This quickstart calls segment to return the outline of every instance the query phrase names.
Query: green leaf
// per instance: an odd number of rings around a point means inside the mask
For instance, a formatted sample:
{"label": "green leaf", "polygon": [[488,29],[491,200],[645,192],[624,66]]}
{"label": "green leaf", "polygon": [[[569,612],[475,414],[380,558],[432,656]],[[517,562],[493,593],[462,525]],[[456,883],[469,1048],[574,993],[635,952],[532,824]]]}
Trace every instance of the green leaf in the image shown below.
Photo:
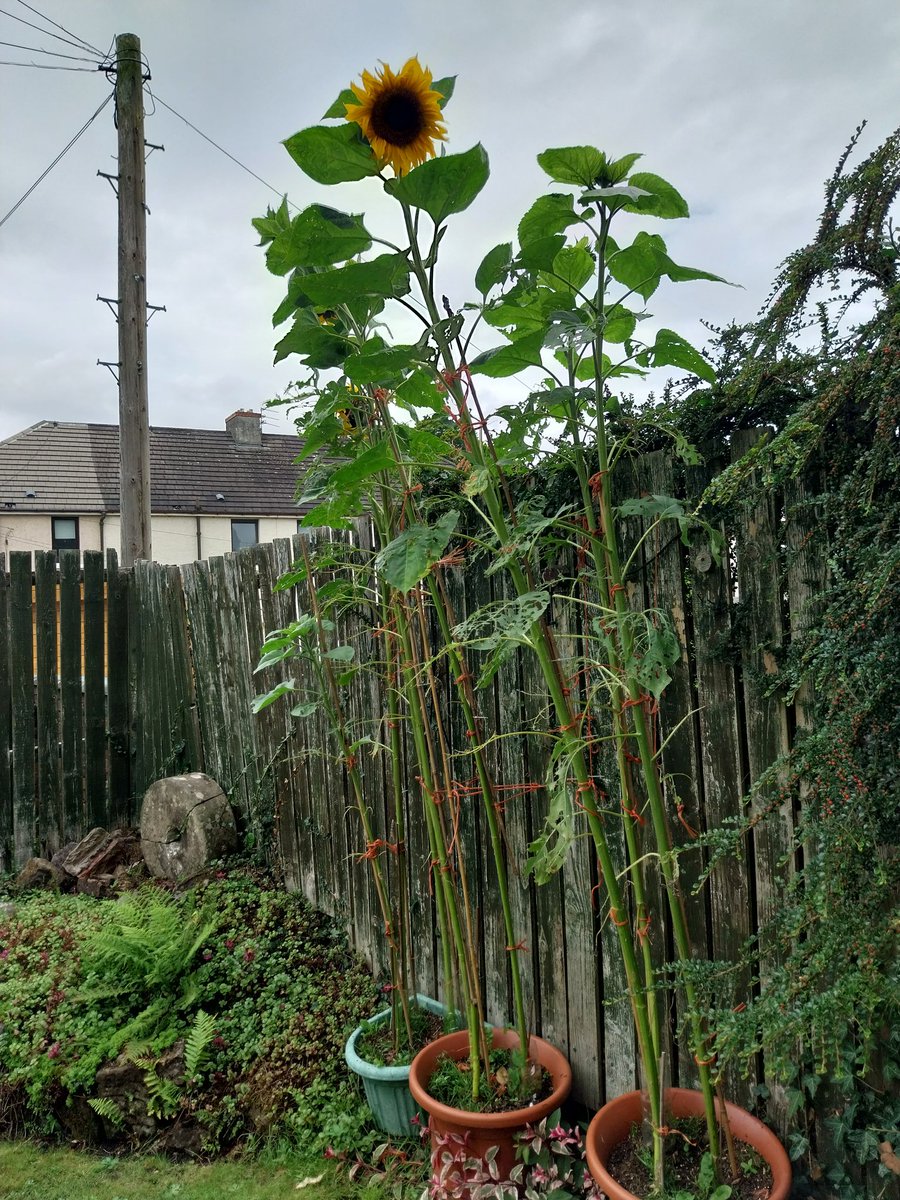
{"label": "green leaf", "polygon": [[279,362],[291,354],[297,354],[303,356],[307,365],[317,369],[323,369],[340,365],[350,350],[350,345],[344,337],[319,324],[313,318],[311,322],[302,315],[294,323],[290,331],[275,346],[275,363]]}
{"label": "green leaf", "polygon": [[331,308],[351,301],[360,296],[376,296],[388,298],[396,298],[407,294],[410,289],[409,275],[411,270],[404,254],[383,254],[367,262],[349,263],[336,269],[304,277],[304,290],[316,306]]}
{"label": "green leaf", "polygon": [[548,271],[552,269],[554,259],[565,244],[565,234],[553,234],[534,239],[521,248],[515,263],[528,271]]}
{"label": "green leaf", "polygon": [[611,240],[608,244],[609,254],[607,262],[610,273],[616,280],[646,299],[656,290],[663,275],[667,276],[675,282],[702,280],[727,283],[722,277],[699,269],[679,266],[668,257],[664,240],[658,235],[639,232],[630,247],[619,249]]}
{"label": "green leaf", "polygon": [[595,259],[587,247],[587,239],[582,239],[577,244],[565,246],[558,252],[553,261],[552,272],[547,278],[550,285],[556,289],[562,288],[573,293],[578,291],[592,278],[595,267]]}
{"label": "green leaf", "polygon": [[450,215],[467,209],[485,185],[489,176],[489,163],[486,151],[479,143],[470,150],[460,154],[446,155],[428,160],[405,175],[385,183],[386,190],[402,202],[427,212],[438,225]]}
{"label": "green leaf", "polygon": [[443,413],[445,399],[437,390],[434,379],[429,371],[419,369],[413,372],[396,388],[395,397],[399,404],[408,411],[425,408],[435,413]]}
{"label": "green leaf", "polygon": [[713,368],[702,355],[683,338],[672,330],[660,329],[650,353],[653,366],[672,366],[688,371],[711,384],[716,382],[716,375]]}
{"label": "green leaf", "polygon": [[537,239],[562,232],[580,219],[574,210],[573,197],[567,193],[550,193],[537,199],[519,223],[517,233],[519,243],[522,247]]}
{"label": "green leaf", "polygon": [[346,663],[351,661],[355,655],[355,648],[350,645],[338,645],[326,651],[322,656],[326,660]]}
{"label": "green leaf", "polygon": [[458,511],[450,510],[435,525],[417,524],[409,526],[380,551],[375,560],[375,571],[381,573],[390,586],[403,593],[410,591],[442,556],[457,524],[459,517]]}
{"label": "green leaf", "polygon": [[605,155],[594,147],[588,146],[548,149],[537,156],[538,164],[554,181],[564,183],[590,187],[606,165]]}
{"label": "green leaf", "polygon": [[609,180],[611,184],[617,184],[626,178],[629,172],[636,161],[642,157],[642,153],[630,153],[617,160],[607,164],[606,171],[606,176]]}
{"label": "green leaf", "polygon": [[439,101],[439,106],[443,109],[447,103],[451,99],[454,92],[457,76],[448,76],[432,82],[432,89],[440,94],[443,100]]}
{"label": "green leaf", "polygon": [[625,205],[626,211],[669,219],[689,216],[689,209],[685,200],[671,184],[655,174],[641,172],[630,175],[629,184],[650,194],[639,198]]}
{"label": "green leaf", "polygon": [[604,340],[609,343],[620,344],[632,337],[636,323],[636,316],[632,311],[621,305],[614,305],[605,313]]}
{"label": "green leaf", "polygon": [[504,282],[508,274],[512,259],[512,243],[504,243],[496,246],[486,254],[475,274],[475,283],[478,290],[484,297],[493,287]]}
{"label": "green leaf", "polygon": [[580,201],[607,200],[611,201],[618,200],[635,201],[642,197],[651,195],[650,193],[634,186],[618,185],[589,189],[581,194]]}
{"label": "green leaf", "polygon": [[368,250],[372,244],[361,215],[344,213],[323,205],[313,204],[292,220],[289,227],[274,238],[267,252],[267,266],[273,273],[282,275],[297,267],[321,267],[348,260]]}
{"label": "green leaf", "polygon": [[399,345],[391,347],[383,347],[370,350],[364,350],[346,359],[344,369],[349,379],[356,384],[377,384],[386,385],[392,383],[404,374],[411,367],[417,347],[409,345]]}
{"label": "green leaf", "polygon": [[410,457],[418,466],[428,466],[440,463],[454,462],[458,456],[452,445],[428,430],[414,426],[404,427],[397,427],[397,435],[406,445]]}
{"label": "green leaf", "polygon": [[498,378],[513,375],[529,366],[540,366],[542,362],[541,353],[543,342],[543,333],[539,332],[520,338],[511,344],[490,350],[479,355],[468,364],[472,372],[486,375],[492,378]]}
{"label": "green leaf", "polygon": [[304,702],[293,707],[290,711],[291,716],[303,719],[311,716],[315,714],[320,710],[321,706],[319,702]]}
{"label": "green leaf", "polygon": [[354,181],[378,174],[379,166],[374,154],[355,123],[347,123],[336,126],[315,126],[301,131],[283,142],[291,156],[304,173],[317,182],[328,185],[343,182]]}
{"label": "green leaf", "polygon": [[335,101],[323,115],[322,119],[346,119],[346,105],[359,105],[359,100],[355,93],[349,88],[343,89]]}
{"label": "green leaf", "polygon": [[338,493],[347,486],[352,486],[380,472],[390,469],[395,466],[395,459],[391,451],[389,443],[385,441],[366,448],[354,459],[334,472],[328,479],[328,491],[333,494]]}
{"label": "green leaf", "polygon": [[268,707],[282,696],[294,690],[297,683],[293,680],[287,680],[277,685],[264,694],[256,696],[252,703],[252,711],[255,715]]}

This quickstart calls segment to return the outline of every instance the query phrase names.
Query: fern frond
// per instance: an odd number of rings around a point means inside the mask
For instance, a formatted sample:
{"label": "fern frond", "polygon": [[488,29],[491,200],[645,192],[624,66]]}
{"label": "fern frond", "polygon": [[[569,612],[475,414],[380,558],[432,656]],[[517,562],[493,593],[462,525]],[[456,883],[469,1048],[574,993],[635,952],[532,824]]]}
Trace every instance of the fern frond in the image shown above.
{"label": "fern frond", "polygon": [[124,1116],[116,1103],[111,1098],[106,1097],[102,1098],[88,1098],[87,1102],[90,1107],[97,1115],[106,1120],[117,1129],[121,1128],[124,1123]]}
{"label": "fern frond", "polygon": [[196,1014],[193,1025],[186,1039],[184,1053],[186,1082],[190,1085],[193,1081],[216,1033],[216,1027],[213,1018],[201,1009]]}

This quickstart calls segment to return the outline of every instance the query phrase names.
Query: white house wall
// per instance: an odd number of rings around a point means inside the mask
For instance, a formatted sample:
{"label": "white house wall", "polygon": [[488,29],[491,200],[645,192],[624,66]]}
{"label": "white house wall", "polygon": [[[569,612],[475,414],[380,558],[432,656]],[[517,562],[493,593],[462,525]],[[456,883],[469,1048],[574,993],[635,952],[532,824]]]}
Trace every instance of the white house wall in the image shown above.
{"label": "white house wall", "polygon": [[[199,516],[199,541],[197,516],[167,515],[153,515],[151,524],[152,556],[157,562],[176,565],[231,552],[231,515]],[[6,554],[13,550],[32,551],[52,549],[52,521],[50,515],[8,513],[0,511],[0,548]],[[120,549],[120,518],[116,513],[102,518],[96,515],[78,517],[81,550]],[[293,517],[258,517],[258,540],[265,542],[284,537],[290,537],[297,532],[297,519]],[[255,519],[241,515],[234,519],[244,520]]]}

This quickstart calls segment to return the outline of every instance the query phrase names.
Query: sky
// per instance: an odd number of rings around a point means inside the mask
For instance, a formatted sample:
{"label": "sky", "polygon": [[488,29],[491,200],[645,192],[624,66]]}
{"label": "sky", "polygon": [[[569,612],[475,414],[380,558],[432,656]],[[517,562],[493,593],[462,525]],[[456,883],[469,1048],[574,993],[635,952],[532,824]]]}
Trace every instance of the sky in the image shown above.
{"label": "sky", "polygon": [[[455,306],[474,298],[473,273],[487,249],[509,238],[533,200],[553,187],[535,161],[546,147],[592,143],[615,157],[640,150],[641,168],[668,178],[689,201],[691,219],[652,224],[677,262],[714,271],[740,287],[697,283],[663,286],[651,301],[652,319],[702,345],[705,325],[750,319],[765,299],[780,260],[814,236],[825,181],[858,123],[868,120],[860,150],[871,150],[900,123],[900,5],[891,0],[647,0],[343,0],[342,4],[289,0],[49,0],[4,0],[0,41],[73,55],[69,60],[0,45],[0,60],[87,69],[56,70],[0,65],[0,221],[111,91],[96,54],[58,40],[70,36],[105,53],[119,32],[139,35],[156,96],[274,188],[270,190],[148,95],[145,136],[166,148],[147,159],[148,302],[164,306],[147,328],[150,424],[218,429],[235,408],[258,409],[300,373],[290,360],[273,368],[271,314],[284,294],[284,281],[268,274],[250,221],[286,193],[299,209],[316,200],[368,216],[370,231],[391,235],[393,216],[375,180],[324,189],[300,173],[280,142],[318,120],[343,87],[384,60],[396,69],[413,53],[439,77],[458,75],[455,95],[446,110],[450,152],[482,142],[491,158],[491,180],[469,210],[451,219],[438,284]],[[0,228],[0,440],[40,420],[116,422],[118,399],[114,378],[96,361],[117,359],[113,315],[95,296],[116,294],[116,196],[97,170],[115,173],[116,136],[109,104],[57,166]],[[272,412],[264,427],[287,433],[284,418]]]}

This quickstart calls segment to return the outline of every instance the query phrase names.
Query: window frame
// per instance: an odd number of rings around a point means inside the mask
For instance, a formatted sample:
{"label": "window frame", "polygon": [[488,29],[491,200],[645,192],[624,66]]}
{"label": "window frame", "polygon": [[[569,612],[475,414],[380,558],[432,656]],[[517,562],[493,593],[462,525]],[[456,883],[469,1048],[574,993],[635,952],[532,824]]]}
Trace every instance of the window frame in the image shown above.
{"label": "window frame", "polygon": [[[80,550],[80,524],[78,516],[70,515],[63,515],[59,516],[51,516],[51,549],[58,554],[60,550]],[[68,521],[74,523],[74,538],[60,538],[57,534],[57,522]]]}
{"label": "window frame", "polygon": [[[231,548],[233,552],[259,544],[259,519],[239,519],[231,518]],[[254,538],[253,542],[240,545],[236,545],[235,538],[235,530],[236,526],[252,526],[254,531]]]}

